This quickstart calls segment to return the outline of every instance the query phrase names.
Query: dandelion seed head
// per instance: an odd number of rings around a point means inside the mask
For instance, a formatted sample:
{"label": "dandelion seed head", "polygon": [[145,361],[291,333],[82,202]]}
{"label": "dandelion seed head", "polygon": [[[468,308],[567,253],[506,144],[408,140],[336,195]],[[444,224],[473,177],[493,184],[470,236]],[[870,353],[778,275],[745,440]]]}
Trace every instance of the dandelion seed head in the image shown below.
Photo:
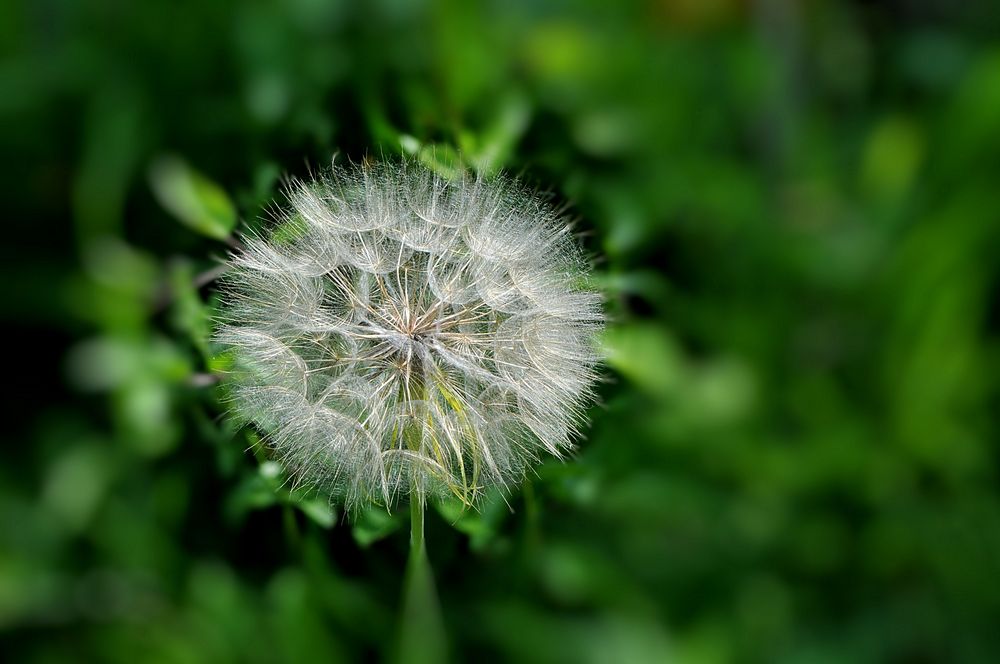
{"label": "dandelion seed head", "polygon": [[244,248],[232,256],[223,283],[224,303],[215,339],[234,354],[234,368],[229,381],[232,411],[261,429],[269,446],[297,483],[305,484],[354,506],[372,502],[389,506],[402,495],[453,494],[470,505],[489,487],[507,488],[546,455],[561,457],[571,450],[591,404],[599,359],[595,338],[603,323],[600,295],[587,287],[588,263],[563,217],[540,196],[505,177],[446,179],[412,162],[339,168],[316,180],[293,183],[288,191],[289,205],[270,234],[247,235]]}

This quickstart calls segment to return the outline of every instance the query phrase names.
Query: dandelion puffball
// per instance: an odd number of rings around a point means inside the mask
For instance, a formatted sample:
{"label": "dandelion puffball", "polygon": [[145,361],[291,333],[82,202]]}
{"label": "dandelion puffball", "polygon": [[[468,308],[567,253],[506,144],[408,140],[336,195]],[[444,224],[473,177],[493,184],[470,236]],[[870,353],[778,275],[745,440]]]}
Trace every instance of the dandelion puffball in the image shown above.
{"label": "dandelion puffball", "polygon": [[336,168],[320,180],[294,183],[288,193],[290,208],[280,213],[272,232],[245,236],[245,247],[232,256],[222,284],[223,304],[215,339],[233,355],[233,369],[228,381],[232,412],[257,426],[276,458],[295,480],[355,506],[369,501],[388,506],[402,494],[415,499],[448,492],[471,505],[486,487],[509,487],[545,455],[561,456],[571,449],[590,401],[599,358],[595,338],[602,325],[601,297],[587,286],[588,264],[565,219],[542,198],[507,178],[445,178],[413,163]]}

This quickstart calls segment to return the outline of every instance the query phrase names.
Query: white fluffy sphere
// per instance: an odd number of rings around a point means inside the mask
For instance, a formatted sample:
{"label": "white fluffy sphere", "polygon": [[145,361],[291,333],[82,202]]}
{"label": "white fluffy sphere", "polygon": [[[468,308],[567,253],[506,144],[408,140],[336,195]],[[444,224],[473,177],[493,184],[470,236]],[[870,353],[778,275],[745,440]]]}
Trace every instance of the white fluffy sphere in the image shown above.
{"label": "white fluffy sphere", "polygon": [[235,366],[229,381],[234,412],[259,428],[277,458],[296,479],[353,505],[369,501],[389,506],[400,494],[450,493],[471,504],[486,486],[508,487],[544,455],[560,456],[570,450],[590,401],[599,358],[595,338],[602,325],[601,297],[586,286],[588,264],[563,218],[540,197],[506,178],[447,180],[414,163],[336,169],[324,179],[292,185],[289,205],[269,237],[246,236],[244,249],[232,256],[224,281],[224,307],[215,339],[232,352]]}

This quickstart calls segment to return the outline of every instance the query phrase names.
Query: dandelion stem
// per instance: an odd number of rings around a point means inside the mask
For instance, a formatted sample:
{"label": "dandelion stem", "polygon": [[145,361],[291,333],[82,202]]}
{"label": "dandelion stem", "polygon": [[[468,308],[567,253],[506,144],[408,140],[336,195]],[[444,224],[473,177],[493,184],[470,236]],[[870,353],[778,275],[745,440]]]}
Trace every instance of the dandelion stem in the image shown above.
{"label": "dandelion stem", "polygon": [[415,556],[426,557],[426,551],[424,541],[424,502],[421,496],[417,494],[412,496],[410,503],[411,527],[410,541],[411,559]]}

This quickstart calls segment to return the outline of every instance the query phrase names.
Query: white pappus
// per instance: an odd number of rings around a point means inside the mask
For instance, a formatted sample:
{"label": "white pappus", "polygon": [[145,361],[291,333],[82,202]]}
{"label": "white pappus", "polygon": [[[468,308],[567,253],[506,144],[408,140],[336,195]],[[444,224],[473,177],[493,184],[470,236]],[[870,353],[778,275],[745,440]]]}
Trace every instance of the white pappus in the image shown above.
{"label": "white pappus", "polygon": [[603,325],[601,296],[588,285],[589,264],[563,216],[542,197],[506,177],[447,179],[415,163],[336,167],[321,179],[294,183],[288,191],[289,205],[269,234],[247,234],[244,248],[232,255],[222,282],[223,304],[214,339],[232,354],[233,368],[227,382],[233,413],[258,427],[277,458],[295,480],[355,506],[369,502],[390,506],[402,494],[421,501],[431,494],[450,493],[471,505],[486,487],[508,488],[545,455],[562,456],[571,449],[593,398],[599,355],[596,338]]}

